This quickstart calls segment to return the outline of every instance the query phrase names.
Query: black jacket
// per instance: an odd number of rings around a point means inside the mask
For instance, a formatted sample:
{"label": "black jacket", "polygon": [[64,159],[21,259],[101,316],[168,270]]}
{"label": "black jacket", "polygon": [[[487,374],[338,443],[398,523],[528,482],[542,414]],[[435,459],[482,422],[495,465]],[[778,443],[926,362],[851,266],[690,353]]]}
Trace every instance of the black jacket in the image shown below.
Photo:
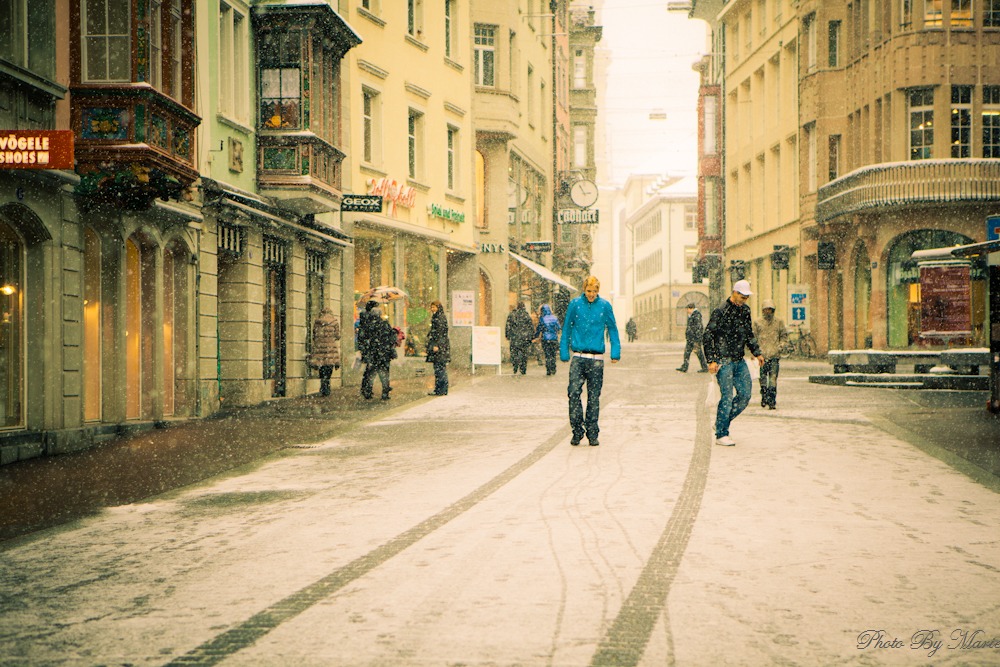
{"label": "black jacket", "polygon": [[760,356],[761,352],[757,341],[753,333],[750,308],[746,305],[737,306],[728,298],[724,304],[713,311],[703,337],[704,352],[709,363],[716,363],[727,360],[738,361],[744,359],[744,348],[748,347],[754,356]]}
{"label": "black jacket", "polygon": [[[427,339],[426,352],[426,361],[433,363],[448,363],[450,360],[450,342],[448,336],[448,326],[446,314],[441,310],[437,310],[432,317],[431,324]],[[432,349],[435,347],[439,347],[437,353]]]}
{"label": "black jacket", "polygon": [[704,332],[702,317],[700,312],[696,308],[688,317],[685,335],[687,342],[702,343]]}

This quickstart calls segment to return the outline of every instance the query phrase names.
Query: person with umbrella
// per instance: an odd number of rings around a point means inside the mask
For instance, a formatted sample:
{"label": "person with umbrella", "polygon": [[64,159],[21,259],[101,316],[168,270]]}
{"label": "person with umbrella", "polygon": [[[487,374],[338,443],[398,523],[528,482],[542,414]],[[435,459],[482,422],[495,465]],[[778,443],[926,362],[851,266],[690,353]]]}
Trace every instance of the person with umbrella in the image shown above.
{"label": "person with umbrella", "polygon": [[426,354],[426,361],[433,364],[435,380],[434,390],[430,395],[444,396],[448,394],[449,382],[447,371],[447,364],[450,360],[450,342],[448,336],[448,323],[443,306],[440,301],[432,301],[429,307],[432,313],[431,324],[427,339]]}
{"label": "person with umbrella", "polygon": [[366,399],[371,399],[373,395],[374,375],[378,374],[382,388],[382,400],[389,400],[392,388],[390,384],[390,362],[396,355],[395,349],[398,338],[390,324],[383,317],[376,301],[369,299],[361,316],[358,331],[358,349],[361,353],[361,361],[366,364],[361,383],[361,395]]}

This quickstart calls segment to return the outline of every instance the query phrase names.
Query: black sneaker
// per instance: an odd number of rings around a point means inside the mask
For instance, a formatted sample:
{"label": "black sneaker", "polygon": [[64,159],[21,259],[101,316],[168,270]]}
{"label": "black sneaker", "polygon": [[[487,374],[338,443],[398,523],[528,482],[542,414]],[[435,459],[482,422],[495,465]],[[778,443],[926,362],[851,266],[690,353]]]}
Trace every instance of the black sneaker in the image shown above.
{"label": "black sneaker", "polygon": [[590,446],[599,446],[600,442],[596,439],[589,439],[588,442]]}
{"label": "black sneaker", "polygon": [[575,436],[571,439],[570,443],[572,446],[576,446],[580,444],[582,437],[579,437]]}
{"label": "black sneaker", "polygon": [[679,372],[686,373],[688,369],[684,368],[676,368],[675,370]]}

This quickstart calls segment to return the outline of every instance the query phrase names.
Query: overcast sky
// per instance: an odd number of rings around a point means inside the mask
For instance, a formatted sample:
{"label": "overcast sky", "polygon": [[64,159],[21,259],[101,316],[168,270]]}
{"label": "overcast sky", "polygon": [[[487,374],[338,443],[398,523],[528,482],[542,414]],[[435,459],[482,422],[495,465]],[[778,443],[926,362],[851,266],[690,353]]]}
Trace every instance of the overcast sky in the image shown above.
{"label": "overcast sky", "polygon": [[[632,173],[694,174],[697,166],[697,128],[696,107],[699,76],[691,67],[707,49],[705,22],[688,19],[686,13],[667,12],[665,0],[605,0],[596,18],[598,25],[603,25],[603,37],[598,46],[611,52],[611,62],[603,106],[598,110],[606,119],[610,171],[615,182],[621,183]],[[666,112],[666,120],[650,120],[652,112]]]}

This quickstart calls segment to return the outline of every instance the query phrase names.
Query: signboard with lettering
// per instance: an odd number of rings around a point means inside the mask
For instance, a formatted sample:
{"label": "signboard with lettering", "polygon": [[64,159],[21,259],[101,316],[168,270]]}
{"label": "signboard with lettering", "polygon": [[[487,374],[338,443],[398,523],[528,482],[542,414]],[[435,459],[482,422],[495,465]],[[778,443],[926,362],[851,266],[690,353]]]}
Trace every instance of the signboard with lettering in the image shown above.
{"label": "signboard with lettering", "polygon": [[461,223],[465,221],[465,214],[466,213],[432,203],[428,205],[428,216],[440,218],[448,221]]}
{"label": "signboard with lettering", "polygon": [[1,130],[0,135],[0,169],[74,169],[74,133],[70,130]]}
{"label": "signboard with lettering", "polygon": [[971,264],[967,261],[942,264],[920,265],[920,337],[925,339],[930,338],[940,338],[946,340],[972,335],[971,292]]}
{"label": "signboard with lettering", "polygon": [[599,213],[598,209],[580,209],[572,208],[570,209],[559,209],[557,217],[557,223],[561,225],[566,224],[597,224],[599,221]]}
{"label": "signboard with lettering", "polygon": [[388,215],[395,215],[397,207],[414,208],[416,197],[416,188],[386,177],[378,178],[368,178],[367,185],[370,195],[378,195],[388,200]]}
{"label": "signboard with lettering", "polygon": [[341,201],[341,212],[362,212],[381,213],[383,209],[383,197],[376,195],[367,195],[343,194]]}
{"label": "signboard with lettering", "polygon": [[790,325],[800,325],[808,322],[809,296],[809,290],[807,285],[790,285],[788,289],[789,306],[788,309]]}
{"label": "signboard with lettering", "polygon": [[526,241],[521,246],[522,251],[536,252],[548,252],[552,251],[552,241]]}
{"label": "signboard with lettering", "polygon": [[474,327],[475,309],[474,291],[456,290],[452,292],[452,307],[451,318],[453,327]]}

